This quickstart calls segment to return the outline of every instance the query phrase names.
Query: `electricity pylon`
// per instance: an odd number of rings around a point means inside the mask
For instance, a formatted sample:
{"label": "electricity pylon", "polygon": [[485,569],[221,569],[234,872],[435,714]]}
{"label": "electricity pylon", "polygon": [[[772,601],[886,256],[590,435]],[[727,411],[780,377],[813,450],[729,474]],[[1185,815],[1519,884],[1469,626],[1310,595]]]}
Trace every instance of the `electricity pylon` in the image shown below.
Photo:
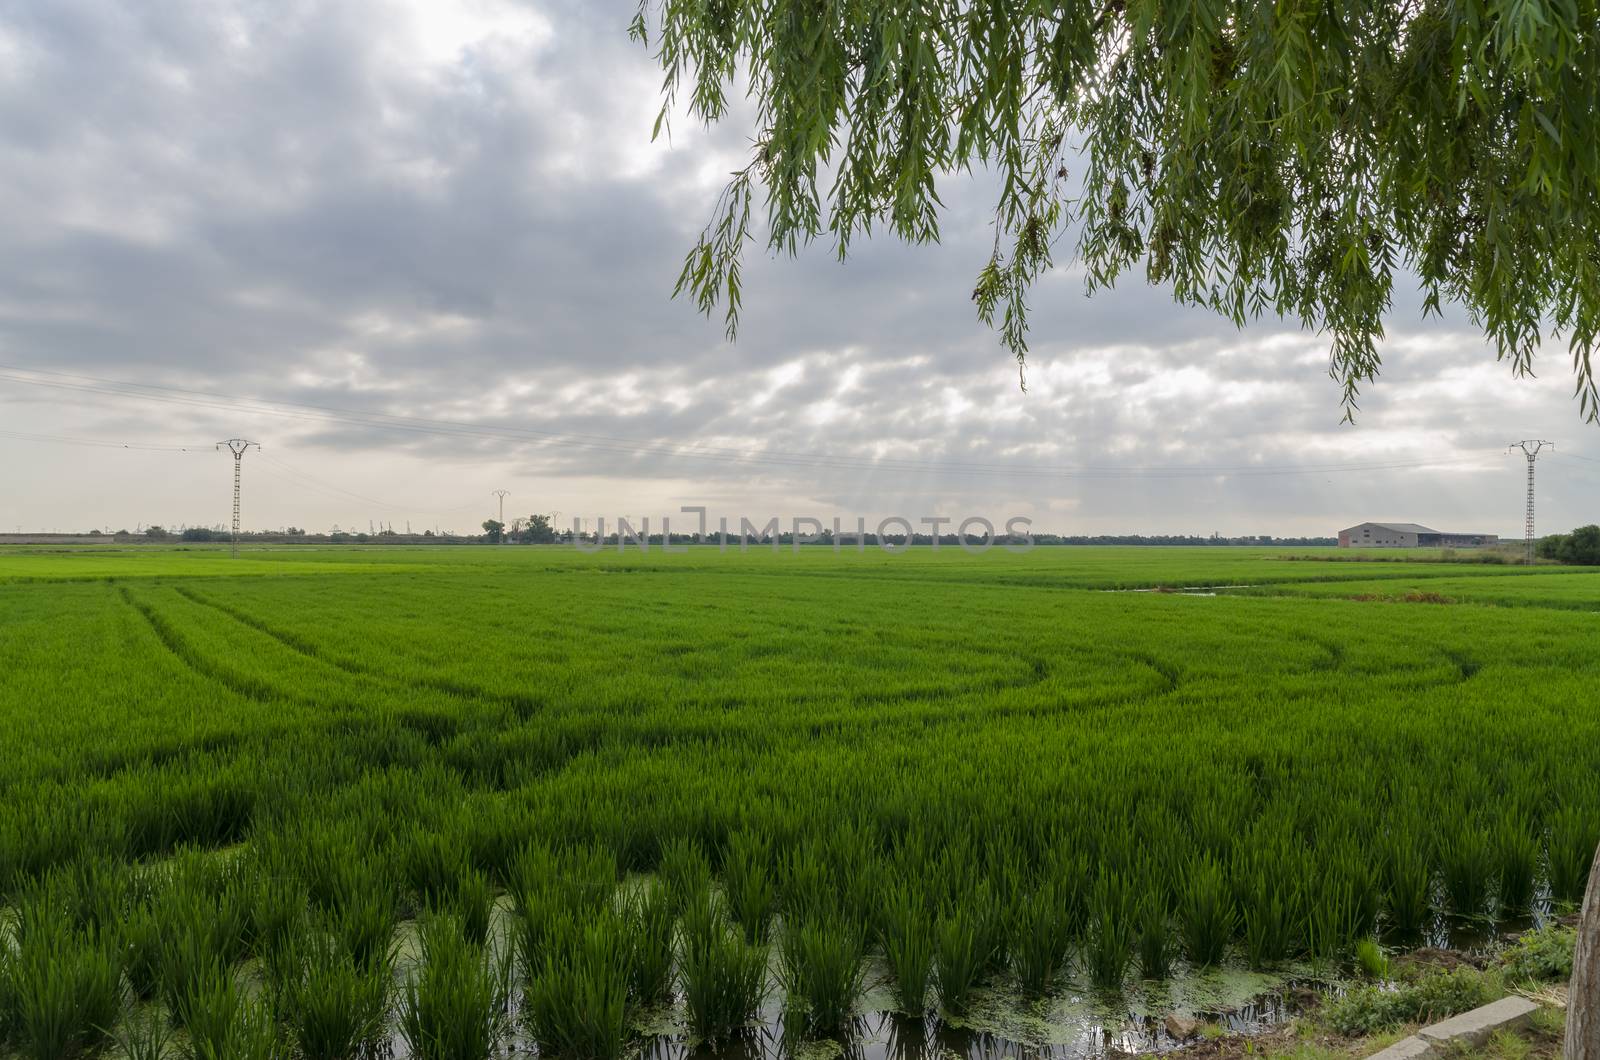
{"label": "electricity pylon", "polygon": [[1530,565],[1534,562],[1535,538],[1535,463],[1540,451],[1547,447],[1554,450],[1554,443],[1544,440],[1529,439],[1513,443],[1507,449],[1508,454],[1512,449],[1520,449],[1526,457],[1527,465],[1527,485],[1525,519],[1525,562]]}
{"label": "electricity pylon", "polygon": [[231,556],[237,559],[237,552],[240,522],[241,463],[244,453],[251,447],[260,449],[259,443],[239,438],[234,438],[216,444],[215,449],[226,449],[232,453],[234,465],[232,525],[231,542]]}
{"label": "electricity pylon", "polygon": [[502,543],[506,540],[504,512],[504,498],[509,495],[509,491],[504,489],[497,489],[490,492],[499,498],[499,516],[498,521],[501,525]]}

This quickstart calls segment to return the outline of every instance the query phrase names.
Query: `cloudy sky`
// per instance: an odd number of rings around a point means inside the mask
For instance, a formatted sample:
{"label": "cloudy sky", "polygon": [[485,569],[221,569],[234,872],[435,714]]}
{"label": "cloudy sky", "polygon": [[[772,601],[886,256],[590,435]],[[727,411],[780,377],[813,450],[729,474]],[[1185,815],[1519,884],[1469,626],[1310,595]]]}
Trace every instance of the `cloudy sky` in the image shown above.
{"label": "cloudy sky", "polygon": [[1581,423],[1562,348],[1548,352],[1538,380],[1513,380],[1461,317],[1423,324],[1413,297],[1399,299],[1380,384],[1366,394],[1358,423],[1344,426],[1322,339],[1267,321],[1241,332],[1134,280],[1089,301],[1070,265],[1039,286],[1028,393],[994,335],[975,322],[968,296],[988,243],[989,188],[981,175],[948,184],[944,244],[914,249],[881,237],[841,264],[821,245],[792,260],[752,254],[739,341],[670,294],[680,261],[748,140],[739,122],[707,132],[682,119],[652,143],[660,74],[625,32],[632,0],[213,0],[130,5],[104,0],[0,0],[0,530],[224,523],[232,469],[209,443],[238,435],[262,442],[245,460],[246,526],[475,528],[507,488],[507,513],[653,517],[689,504],[736,516],[1026,515],[1053,531],[1320,534],[1372,517],[1519,535],[1524,467],[1503,450],[1516,437],[1552,438],[1558,455],[1540,468],[1541,523],[1555,530],[1600,517],[1600,429]]}

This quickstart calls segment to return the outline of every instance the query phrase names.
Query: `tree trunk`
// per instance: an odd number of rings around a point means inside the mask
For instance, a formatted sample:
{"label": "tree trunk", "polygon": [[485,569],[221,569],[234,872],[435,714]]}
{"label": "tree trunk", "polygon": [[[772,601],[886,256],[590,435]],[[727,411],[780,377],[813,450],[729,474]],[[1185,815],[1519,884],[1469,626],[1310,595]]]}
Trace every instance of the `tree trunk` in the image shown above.
{"label": "tree trunk", "polygon": [[1564,1050],[1564,1060],[1600,1060],[1600,848],[1597,849],[1588,880],[1577,935],[1572,976],[1569,987]]}

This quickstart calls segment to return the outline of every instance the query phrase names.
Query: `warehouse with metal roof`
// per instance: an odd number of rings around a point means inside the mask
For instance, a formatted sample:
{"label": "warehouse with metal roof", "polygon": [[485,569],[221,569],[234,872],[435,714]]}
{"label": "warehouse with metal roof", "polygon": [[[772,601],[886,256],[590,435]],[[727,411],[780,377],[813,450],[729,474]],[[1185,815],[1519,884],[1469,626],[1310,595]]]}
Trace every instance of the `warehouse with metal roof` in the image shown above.
{"label": "warehouse with metal roof", "polygon": [[1396,522],[1365,522],[1338,532],[1339,547],[1478,547],[1498,544],[1499,538],[1494,534],[1450,532],[1439,531],[1416,523]]}

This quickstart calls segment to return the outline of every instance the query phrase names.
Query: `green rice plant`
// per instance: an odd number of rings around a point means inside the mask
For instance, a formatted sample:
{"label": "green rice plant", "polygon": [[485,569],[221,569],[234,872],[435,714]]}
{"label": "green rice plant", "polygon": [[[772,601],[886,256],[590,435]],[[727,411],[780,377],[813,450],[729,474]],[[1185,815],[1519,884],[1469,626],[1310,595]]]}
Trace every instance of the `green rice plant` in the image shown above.
{"label": "green rice plant", "polygon": [[446,835],[427,827],[417,826],[404,842],[400,861],[408,884],[417,894],[423,907],[438,910],[447,907],[455,894],[462,876],[468,871],[465,846],[454,836]]}
{"label": "green rice plant", "polygon": [[399,917],[399,895],[393,881],[385,875],[383,863],[354,858],[351,863],[331,873],[327,905],[329,919],[344,948],[361,964],[372,966],[388,962],[395,927]]}
{"label": "green rice plant", "polygon": [[281,1012],[303,1060],[353,1060],[383,1035],[393,977],[389,960],[363,961],[351,953],[333,932],[317,927],[299,938],[294,949],[294,966],[282,990]]}
{"label": "green rice plant", "polygon": [[1462,819],[1447,827],[1440,839],[1438,854],[1441,874],[1452,911],[1458,916],[1476,917],[1486,914],[1490,886],[1494,871],[1494,853],[1488,833],[1474,821]]}
{"label": "green rice plant", "polygon": [[1600,817],[1587,805],[1574,802],[1559,806],[1549,817],[1548,852],[1548,873],[1551,892],[1557,898],[1574,904],[1583,898],[1595,849],[1600,840]]}
{"label": "green rice plant", "polygon": [[178,1013],[185,997],[202,987],[201,980],[216,968],[228,969],[248,952],[251,933],[250,891],[241,875],[227,867],[192,854],[179,857],[167,877],[154,906],[161,933],[160,988],[169,1010]]}
{"label": "green rice plant", "polygon": [[406,979],[399,1005],[399,1025],[402,1036],[416,1060],[486,1060],[501,1036],[507,1005],[508,959],[469,941],[457,921],[449,917],[425,916],[420,926],[421,958],[419,967]]}
{"label": "green rice plant", "polygon": [[75,925],[104,934],[115,928],[125,916],[133,894],[133,880],[128,866],[102,854],[93,854],[75,862],[67,869],[63,889],[68,905],[68,916]]}
{"label": "green rice plant", "polygon": [[213,961],[187,983],[173,1012],[188,1035],[187,1055],[193,1060],[275,1060],[282,1054],[268,1006],[246,994],[226,967]]}
{"label": "green rice plant", "polygon": [[629,955],[629,993],[638,1004],[650,1004],[666,996],[671,987],[674,952],[674,917],[666,887],[657,881],[651,881],[632,893],[626,908],[632,944]]}
{"label": "green rice plant", "polygon": [[839,896],[830,875],[827,859],[819,843],[804,842],[790,850],[783,864],[781,902],[786,920],[803,920],[827,916],[840,910]]}
{"label": "green rice plant", "polygon": [[141,1000],[148,1000],[156,995],[161,986],[164,948],[163,927],[154,910],[142,904],[132,910],[116,930],[125,978],[135,997]]}
{"label": "green rice plant", "polygon": [[1306,879],[1307,909],[1305,924],[1307,946],[1312,956],[1322,961],[1330,961],[1338,957],[1353,941],[1353,926],[1358,917],[1354,885],[1339,875],[1315,875]]}
{"label": "green rice plant", "polygon": [[1259,969],[1288,958],[1300,932],[1303,901],[1303,870],[1292,838],[1280,835],[1241,846],[1234,864],[1235,883],[1239,894],[1240,917],[1247,961],[1252,968]]}
{"label": "green rice plant", "polygon": [[610,909],[615,886],[615,859],[600,848],[581,848],[557,854],[543,844],[530,844],[519,853],[510,870],[512,895],[517,917],[515,936],[517,949],[524,972],[530,975],[545,965],[545,950],[556,937],[556,932],[565,921],[590,919]]}
{"label": "green rice plant", "polygon": [[1532,902],[1539,867],[1540,849],[1539,840],[1528,821],[1518,813],[1508,813],[1500,819],[1494,833],[1493,854],[1499,885],[1495,901],[1501,913],[1517,916],[1526,914]]}
{"label": "green rice plant", "polygon": [[15,1010],[14,1021],[22,1055],[30,1060],[54,1060],[97,1046],[108,1038],[121,1010],[120,970],[114,937],[90,929],[73,929],[49,892],[27,898],[17,912],[16,949],[6,964],[6,994]]}
{"label": "green rice plant", "polygon": [[524,991],[524,1018],[542,1053],[593,1060],[614,1060],[624,1054],[632,943],[628,936],[633,924],[606,908],[584,924],[567,912],[554,927],[540,967],[531,974]]}
{"label": "green rice plant", "polygon": [[115,1036],[116,1043],[126,1060],[166,1060],[172,1053],[173,1034],[169,1022],[164,1013],[151,1006],[138,1018],[128,1017]]}
{"label": "green rice plant", "polygon": [[443,907],[460,919],[464,932],[469,940],[480,945],[486,942],[489,931],[494,894],[492,884],[486,875],[474,868],[466,868],[456,882],[455,889]]}
{"label": "green rice plant", "polygon": [[1148,887],[1139,898],[1135,913],[1137,923],[1139,959],[1142,976],[1146,979],[1164,979],[1170,972],[1173,950],[1169,924],[1169,902],[1166,887],[1156,884]]}
{"label": "green rice plant", "polygon": [[1204,854],[1191,861],[1180,881],[1178,891],[1177,915],[1185,948],[1191,962],[1200,967],[1212,966],[1220,961],[1238,923],[1238,915],[1231,888],[1223,868],[1211,854]]}
{"label": "green rice plant", "polygon": [[567,907],[580,913],[594,913],[610,904],[616,892],[619,870],[615,852],[597,842],[565,850],[559,857],[559,878],[566,897]]}
{"label": "green rice plant", "polygon": [[710,865],[702,848],[692,838],[674,837],[663,844],[659,870],[675,912],[680,914],[694,902],[709,891],[712,877]]}
{"label": "green rice plant", "polygon": [[1114,990],[1121,987],[1130,957],[1133,943],[1136,908],[1132,889],[1122,875],[1113,870],[1102,872],[1095,881],[1089,897],[1085,957],[1091,981],[1100,990]]}
{"label": "green rice plant", "polygon": [[935,952],[934,979],[941,1006],[947,1013],[960,1014],[965,1012],[973,990],[977,986],[990,957],[984,914],[975,906],[963,903],[950,903],[940,915],[934,932]]}
{"label": "green rice plant", "polygon": [[252,951],[263,957],[285,951],[305,925],[308,896],[302,884],[296,879],[285,876],[271,875],[264,871],[251,882],[249,907],[251,920]]}
{"label": "green rice plant", "polygon": [[1360,940],[1355,947],[1354,954],[1356,965],[1366,977],[1377,979],[1387,978],[1390,970],[1390,962],[1377,941],[1369,938]]}
{"label": "green rice plant", "polygon": [[1403,820],[1385,835],[1382,846],[1383,879],[1389,927],[1401,937],[1416,937],[1427,924],[1431,913],[1433,879],[1430,864],[1430,850],[1420,821]]}
{"label": "green rice plant", "polygon": [[755,1016],[767,993],[767,946],[747,943],[740,933],[734,931],[721,904],[704,895],[685,910],[680,978],[690,1031],[701,1042],[721,1041],[743,1030]]}
{"label": "green rice plant", "polygon": [[1067,959],[1075,927],[1068,904],[1061,897],[1054,882],[1040,882],[1032,891],[1019,899],[1010,946],[1011,959],[1021,988],[1029,994],[1041,994],[1048,990]]}
{"label": "green rice plant", "polygon": [[926,898],[908,880],[882,885],[879,917],[882,946],[887,963],[894,977],[893,989],[897,1006],[903,1014],[920,1018],[926,1010],[928,988],[933,978],[936,942],[934,918]]}
{"label": "green rice plant", "polygon": [[865,932],[861,925],[839,917],[829,919],[787,924],[780,950],[780,980],[791,1012],[800,1013],[810,1030],[826,1034],[841,1030],[852,1018],[864,984]]}
{"label": "green rice plant", "polygon": [[748,941],[759,942],[766,940],[770,920],[775,910],[777,897],[772,871],[772,845],[770,837],[764,833],[750,829],[744,829],[730,835],[723,863],[723,876],[731,913],[743,929]]}
{"label": "green rice plant", "polygon": [[10,940],[6,935],[3,922],[0,922],[0,1050],[15,1038],[18,1031],[19,1001],[17,993],[16,970],[16,956]]}
{"label": "green rice plant", "polygon": [[1375,932],[1383,897],[1381,865],[1373,855],[1370,843],[1356,831],[1344,831],[1331,844],[1331,849],[1325,854],[1326,862],[1324,869],[1327,878],[1343,880],[1350,894],[1349,916],[1344,928],[1342,945],[1353,946],[1355,942]]}

